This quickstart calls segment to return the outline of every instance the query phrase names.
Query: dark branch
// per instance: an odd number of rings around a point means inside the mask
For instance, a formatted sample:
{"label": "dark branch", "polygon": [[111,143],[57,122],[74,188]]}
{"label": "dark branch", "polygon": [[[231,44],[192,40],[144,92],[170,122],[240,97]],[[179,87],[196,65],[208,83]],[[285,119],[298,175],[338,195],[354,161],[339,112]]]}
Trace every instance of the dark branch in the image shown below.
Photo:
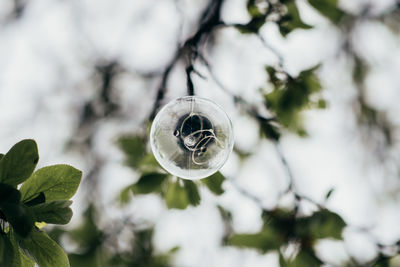
{"label": "dark branch", "polygon": [[191,73],[194,72],[193,62],[197,59],[199,49],[204,43],[204,42],[214,29],[219,25],[223,24],[220,19],[221,8],[224,0],[211,0],[204,11],[199,22],[199,27],[195,34],[186,40],[183,45],[178,48],[173,58],[163,72],[161,82],[157,90],[157,94],[149,120],[153,120],[161,104],[167,89],[167,82],[171,71],[179,61],[181,59],[185,56],[187,60],[186,67],[187,84],[188,94],[190,95],[194,95],[194,89],[193,82],[191,78]]}

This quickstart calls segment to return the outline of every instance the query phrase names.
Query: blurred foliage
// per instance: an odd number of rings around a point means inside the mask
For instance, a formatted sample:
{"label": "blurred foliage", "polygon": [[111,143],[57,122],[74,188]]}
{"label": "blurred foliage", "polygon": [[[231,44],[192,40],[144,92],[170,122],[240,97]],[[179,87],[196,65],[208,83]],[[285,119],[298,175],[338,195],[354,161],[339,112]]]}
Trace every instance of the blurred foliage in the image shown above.
{"label": "blurred foliage", "polygon": [[291,32],[296,29],[311,29],[312,27],[301,20],[299,12],[295,2],[295,0],[284,0],[286,1],[282,1],[282,2],[286,7],[287,12],[284,14],[278,22],[279,29],[282,35],[285,36]]}
{"label": "blurred foliage", "polygon": [[308,0],[311,6],[312,6],[322,15],[329,19],[332,23],[337,24],[341,21],[341,20],[346,14],[345,12],[341,10],[338,6],[338,0]]}
{"label": "blurred foliage", "polygon": [[277,121],[281,123],[282,126],[286,127],[290,130],[297,132],[301,136],[305,135],[306,133],[301,124],[301,119],[300,114],[304,109],[313,107],[322,108],[326,108],[326,102],[319,95],[322,88],[315,73],[319,66],[319,65],[312,68],[302,71],[295,79],[286,73],[277,71],[275,68],[268,66],[266,69],[273,87],[273,91],[264,95],[266,105],[268,109],[275,113]]}
{"label": "blurred foliage", "polygon": [[[41,267],[63,266],[70,266],[66,255],[60,246],[39,229],[37,223],[66,224],[71,220],[72,211],[69,207],[73,202],[68,199],[74,195],[79,185],[82,174],[79,170],[67,165],[55,165],[42,168],[34,172],[39,159],[37,146],[35,140],[22,140],[11,148],[5,155],[0,157],[0,265],[5,267],[34,266],[35,262]],[[22,183],[19,189],[16,187]]]}
{"label": "blurred foliage", "polygon": [[154,193],[159,194],[164,200],[168,209],[184,209],[190,206],[196,206],[200,204],[201,197],[198,190],[198,186],[204,185],[214,194],[219,195],[223,193],[222,185],[226,178],[219,172],[199,181],[192,181],[179,178],[166,173],[159,165],[152,154],[146,151],[146,138],[140,135],[133,135],[131,136],[122,136],[117,143],[125,155],[125,161],[127,165],[137,172],[141,174],[138,181],[124,188],[120,193],[119,200],[121,204],[125,204],[129,202],[131,198],[131,192],[135,195]]}
{"label": "blurred foliage", "polygon": [[[71,266],[82,267],[92,267],[113,266],[120,267],[124,266],[151,267],[166,267],[171,266],[170,262],[173,255],[179,248],[175,247],[164,253],[160,253],[156,252],[153,246],[153,227],[144,228],[128,223],[124,223],[115,228],[100,228],[98,219],[100,215],[98,214],[96,206],[91,203],[83,214],[83,221],[75,228],[68,230],[60,228],[53,228],[50,232],[50,236],[59,242],[66,240],[75,246],[74,252],[70,252],[68,256]],[[123,236],[124,234],[124,239],[129,238],[126,245],[121,248],[117,240]],[[128,236],[126,231],[129,232]]]}
{"label": "blurred foliage", "polygon": [[358,122],[361,127],[365,127],[364,135],[367,137],[367,142],[374,138],[374,132],[379,134],[378,138],[383,140],[383,148],[385,149],[393,143],[393,132],[395,132],[395,128],[390,121],[385,111],[379,110],[372,105],[366,100],[365,93],[366,89],[364,83],[369,71],[369,67],[367,63],[363,59],[356,55],[353,55],[354,63],[352,77],[358,93],[358,97],[356,99],[356,111]]}
{"label": "blurred foliage", "polygon": [[309,29],[313,27],[303,22],[300,16],[295,0],[285,0],[278,2],[261,1],[253,0],[249,0],[247,3],[247,10],[251,18],[247,24],[243,25],[239,24],[234,26],[241,32],[245,34],[250,33],[258,33],[260,29],[266,22],[270,18],[268,17],[279,16],[279,20],[277,22],[279,29],[281,33],[284,37],[291,32],[296,29]]}
{"label": "blurred foliage", "polygon": [[252,234],[233,234],[227,240],[227,244],[230,245],[245,248],[253,248],[258,250],[263,253],[269,252],[274,250],[279,252],[288,246],[296,244],[300,247],[297,254],[294,258],[286,259],[280,253],[280,262],[281,266],[321,266],[322,262],[316,255],[313,246],[318,239],[330,238],[333,239],[342,239],[342,231],[346,225],[342,218],[337,214],[325,209],[316,211],[312,215],[304,217],[297,217],[296,212],[288,210],[277,209],[270,211],[264,211],[263,218],[264,224],[260,232]]}

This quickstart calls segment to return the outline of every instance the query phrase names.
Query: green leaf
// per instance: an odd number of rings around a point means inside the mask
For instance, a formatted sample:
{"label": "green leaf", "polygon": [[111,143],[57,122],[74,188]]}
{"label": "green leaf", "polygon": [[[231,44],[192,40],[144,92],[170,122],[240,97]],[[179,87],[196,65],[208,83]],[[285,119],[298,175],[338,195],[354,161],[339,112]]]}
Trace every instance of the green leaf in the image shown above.
{"label": "green leaf", "polygon": [[66,255],[60,246],[50,238],[44,232],[35,229],[28,238],[20,240],[20,244],[22,248],[26,250],[29,255],[37,262],[40,267],[55,267],[53,266],[62,267],[70,267],[68,259]]}
{"label": "green leaf", "polygon": [[261,232],[253,234],[236,234],[229,238],[227,242],[228,245],[236,246],[244,248],[252,248],[257,249],[264,253],[271,250],[278,249],[283,243],[281,238],[277,232],[273,231],[273,229],[267,226],[262,229]]}
{"label": "green leaf", "polygon": [[34,170],[39,159],[37,146],[34,140],[26,139],[28,140],[23,140],[14,145],[0,161],[0,182],[9,184],[15,186],[23,182],[31,175]]}
{"label": "green leaf", "polygon": [[29,234],[33,226],[34,222],[31,214],[24,205],[20,203],[21,196],[19,191],[12,186],[7,184],[0,183],[0,208],[2,212],[5,216],[7,220],[18,234],[25,237]]}
{"label": "green leaf", "polygon": [[38,196],[24,203],[25,205],[29,207],[34,206],[39,204],[47,202],[46,201],[46,200],[45,196],[43,192],[41,192]]}
{"label": "green leaf", "polygon": [[10,235],[8,234],[0,233],[0,266],[11,267],[19,267],[20,265],[20,258],[15,255],[18,251],[16,252],[14,248],[13,244],[10,239]]}
{"label": "green leaf", "polygon": [[121,149],[125,154],[126,158],[126,164],[131,167],[135,169],[138,167],[141,160],[144,156],[146,153],[146,144],[147,142],[145,138],[141,136],[123,136],[118,139],[118,144]]}
{"label": "green leaf", "polygon": [[224,193],[224,191],[222,188],[222,184],[225,180],[225,177],[219,172],[217,172],[212,175],[206,178],[199,180],[202,182],[208,187],[210,191],[217,195],[220,195]]}
{"label": "green leaf", "polygon": [[200,199],[201,199],[198,191],[197,186],[193,181],[189,180],[183,180],[184,186],[186,190],[186,193],[188,197],[188,199],[191,205],[196,206],[200,204]]}
{"label": "green leaf", "polygon": [[308,0],[311,6],[318,10],[319,13],[328,18],[331,22],[335,24],[339,23],[345,14],[342,10],[337,7],[338,0]]}
{"label": "green leaf", "polygon": [[342,232],[346,224],[342,218],[337,214],[328,210],[324,209],[325,210],[318,211],[312,214],[311,216],[298,219],[296,225],[296,231],[298,235],[309,238],[316,239],[329,238],[338,239],[342,239]]}
{"label": "green leaf", "polygon": [[18,234],[22,237],[24,237],[28,236],[32,229],[34,224],[34,221],[32,215],[28,209],[23,205],[22,204],[4,203],[6,204],[2,204],[1,208],[5,215],[8,221],[17,234]]}
{"label": "green leaf", "polygon": [[21,267],[33,267],[35,266],[35,262],[32,260],[21,251],[19,251],[20,253]]}
{"label": "green leaf", "polygon": [[155,173],[146,173],[148,174],[143,174],[139,179],[137,183],[132,186],[132,190],[134,194],[147,194],[153,192],[160,192],[162,188],[162,186],[164,182],[168,176],[167,174]]}
{"label": "green leaf", "polygon": [[287,14],[281,18],[281,19],[278,23],[280,31],[283,36],[285,36],[291,32],[292,31],[299,28],[304,29],[309,29],[313,27],[307,24],[306,24],[301,20],[299,12],[294,0],[290,0],[286,5],[287,9]]}
{"label": "green leaf", "polygon": [[10,232],[6,235],[8,236],[13,248],[13,253],[14,263],[13,267],[34,267],[34,262],[23,253],[18,246],[16,238],[13,232],[14,231],[8,231]]}
{"label": "green leaf", "polygon": [[44,193],[46,202],[49,202],[55,200],[66,200],[72,197],[75,193],[81,180],[82,172],[69,165],[61,165],[55,165],[42,168],[38,170],[21,186],[20,191],[22,195],[22,201],[27,202],[35,198],[41,194],[39,193]]}
{"label": "green leaf", "polygon": [[47,203],[40,204],[35,206],[31,207],[31,211],[33,212],[34,216],[34,220],[38,222],[44,222],[54,224],[67,224],[71,220],[72,216],[72,211],[69,207],[72,203],[72,201],[62,200],[58,200]]}
{"label": "green leaf", "polygon": [[21,196],[19,191],[12,186],[8,184],[0,183],[0,208],[2,203],[10,203],[17,204],[20,202]]}
{"label": "green leaf", "polygon": [[181,185],[180,180],[175,181],[177,182],[173,182],[169,183],[168,187],[165,194],[165,201],[169,209],[175,208],[178,209],[184,209],[189,205],[189,201],[187,193],[184,186]]}
{"label": "green leaf", "polygon": [[4,156],[5,155],[0,153],[0,160],[4,157]]}
{"label": "green leaf", "polygon": [[3,234],[5,237],[5,235],[2,231],[1,229],[0,232],[0,264],[4,256],[5,242],[5,240],[3,238]]}

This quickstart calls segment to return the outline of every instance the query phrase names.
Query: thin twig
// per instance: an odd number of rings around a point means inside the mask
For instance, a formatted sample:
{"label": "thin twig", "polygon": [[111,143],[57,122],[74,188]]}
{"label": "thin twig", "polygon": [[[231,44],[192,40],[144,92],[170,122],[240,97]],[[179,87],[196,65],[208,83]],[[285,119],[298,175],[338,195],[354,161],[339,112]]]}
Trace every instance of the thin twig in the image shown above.
{"label": "thin twig", "polygon": [[206,38],[217,26],[222,24],[220,16],[222,5],[224,0],[211,0],[202,14],[199,23],[200,25],[195,34],[186,40],[183,45],[178,47],[174,57],[164,70],[160,84],[158,88],[156,97],[152,111],[149,117],[149,120],[153,120],[157,112],[164,97],[166,91],[168,78],[172,70],[182,57],[186,56],[187,61],[186,66],[186,71],[188,94],[193,96],[194,92],[194,88],[191,76],[191,74],[194,70],[193,63],[197,57],[199,48],[204,42]]}

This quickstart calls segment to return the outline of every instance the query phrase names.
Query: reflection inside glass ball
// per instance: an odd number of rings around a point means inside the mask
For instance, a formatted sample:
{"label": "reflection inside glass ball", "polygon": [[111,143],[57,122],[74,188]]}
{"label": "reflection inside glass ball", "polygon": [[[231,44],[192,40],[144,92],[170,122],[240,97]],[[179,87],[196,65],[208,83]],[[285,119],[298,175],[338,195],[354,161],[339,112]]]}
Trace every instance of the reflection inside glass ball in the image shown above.
{"label": "reflection inside glass ball", "polygon": [[209,100],[202,98],[193,96],[189,96],[172,101],[163,108],[157,115],[152,126],[150,136],[151,146],[155,157],[163,168],[172,174],[182,178],[191,179],[198,179],[206,177],[214,173],[221,168],[227,159],[232,149],[233,145],[232,127],[229,119],[225,112],[218,106]]}

